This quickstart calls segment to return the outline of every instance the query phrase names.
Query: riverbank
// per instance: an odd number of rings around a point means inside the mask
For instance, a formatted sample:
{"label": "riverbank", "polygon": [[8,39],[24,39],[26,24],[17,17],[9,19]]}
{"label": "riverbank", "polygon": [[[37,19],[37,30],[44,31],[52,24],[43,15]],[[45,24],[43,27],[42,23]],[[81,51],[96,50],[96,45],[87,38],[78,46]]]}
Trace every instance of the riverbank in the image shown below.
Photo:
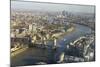
{"label": "riverbank", "polygon": [[[60,39],[58,40],[57,41],[57,45],[63,46],[58,48],[55,56],[54,55],[53,53],[53,55],[51,54],[52,52],[49,47],[48,51],[44,49],[45,50],[40,50],[39,48],[39,50],[36,48],[32,49],[34,48],[30,48],[25,51],[21,52],[22,53],[15,55],[17,56],[11,57],[12,61],[12,63],[11,61],[12,65],[17,66],[32,65],[33,65],[37,63],[45,61],[44,60],[44,56],[45,57],[47,61],[49,58],[49,62],[51,59],[51,62],[53,58],[54,60],[54,57],[56,58],[55,59],[61,57],[59,56],[63,57],[64,54],[62,52],[64,51],[65,45],[66,47],[66,41],[65,41],[61,39],[66,39],[67,41],[67,42],[71,42],[73,39],[73,41],[77,39],[78,37],[82,36],[88,32],[89,33],[91,33],[90,27],[89,29],[88,27],[76,24],[74,24],[74,29],[72,31],[68,32],[66,30],[66,33],[65,33],[57,39]],[[66,56],[66,53],[65,56],[64,60],[66,60],[63,62],[69,63],[67,60],[67,59],[70,60],[70,57]],[[41,59],[38,61],[37,60],[37,59]],[[51,41],[50,44],[52,44]],[[48,57],[49,55],[50,57],[51,58]],[[40,60],[43,59],[43,61]],[[35,62],[36,60],[37,62]],[[46,54],[47,53],[49,54]],[[40,57],[41,56],[43,57]]]}
{"label": "riverbank", "polygon": [[64,36],[69,34],[75,31],[75,26],[73,24],[73,27],[72,27],[65,32],[66,33],[61,34],[58,38],[59,39],[63,38]]}
{"label": "riverbank", "polygon": [[[61,34],[61,33],[56,36],[59,40],[60,39],[64,37],[66,35],[70,33],[75,31],[75,26],[73,24],[73,26],[66,31],[66,32]],[[16,49],[13,53],[11,50],[11,55],[12,57],[15,56],[20,53],[26,50],[28,47],[24,47],[26,48],[20,48]]]}
{"label": "riverbank", "polygon": [[26,50],[28,47],[24,47],[24,48],[17,49],[16,51],[12,52],[11,53],[11,57],[13,57],[22,52]]}
{"label": "riverbank", "polygon": [[78,23],[73,23],[75,24],[82,25],[86,26],[90,28],[94,31],[95,31],[95,23],[93,27],[90,26],[86,24]]}

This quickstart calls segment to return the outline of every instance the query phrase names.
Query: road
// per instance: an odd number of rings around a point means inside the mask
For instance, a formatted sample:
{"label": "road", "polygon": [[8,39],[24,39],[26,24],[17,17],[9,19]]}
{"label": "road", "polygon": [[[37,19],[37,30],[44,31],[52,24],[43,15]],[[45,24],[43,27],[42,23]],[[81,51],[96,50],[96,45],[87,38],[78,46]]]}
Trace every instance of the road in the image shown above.
{"label": "road", "polygon": [[[47,64],[56,63],[54,62],[60,60],[59,59],[60,54],[63,52],[66,47],[66,42],[67,44],[70,43],[72,41],[73,41],[79,37],[84,35],[87,34],[91,33],[92,30],[88,27],[76,24],[75,25],[75,31],[69,34],[68,34],[57,40],[57,47],[60,47],[58,48],[57,49],[54,53],[49,46],[48,49],[44,49],[34,48],[29,48],[25,51],[13,57],[11,57],[11,65],[14,66],[19,66],[28,65],[32,65],[41,64],[39,63],[43,64]],[[49,45],[53,43],[52,42],[48,42]],[[54,59],[56,61],[53,62]],[[45,63],[40,63],[43,62]]]}

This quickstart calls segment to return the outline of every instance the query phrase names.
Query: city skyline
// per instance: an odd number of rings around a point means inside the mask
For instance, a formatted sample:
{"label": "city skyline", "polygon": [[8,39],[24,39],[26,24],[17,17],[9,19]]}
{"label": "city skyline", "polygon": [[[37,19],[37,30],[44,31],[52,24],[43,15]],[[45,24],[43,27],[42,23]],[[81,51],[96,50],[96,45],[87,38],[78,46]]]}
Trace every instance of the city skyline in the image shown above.
{"label": "city skyline", "polygon": [[[81,5],[75,4],[77,5],[67,4],[62,4],[48,3],[35,2],[27,1],[29,2],[25,1],[27,2],[23,1],[11,1],[11,9],[20,10],[31,10],[35,11],[33,10],[42,11],[61,11],[66,10],[64,11],[74,12],[72,11],[76,12],[89,13],[95,13],[95,6],[91,5],[87,5],[83,6],[85,5]],[[49,8],[48,9],[48,7],[49,7]]]}
{"label": "city skyline", "polygon": [[36,65],[54,64],[67,63],[87,62],[89,62],[95,61],[95,6],[83,5],[77,5],[73,4],[73,5],[50,3],[26,1],[11,1],[11,5],[10,28],[11,32],[10,30],[11,37],[10,35],[11,42],[11,46],[10,50],[11,54],[11,67],[19,66]]}

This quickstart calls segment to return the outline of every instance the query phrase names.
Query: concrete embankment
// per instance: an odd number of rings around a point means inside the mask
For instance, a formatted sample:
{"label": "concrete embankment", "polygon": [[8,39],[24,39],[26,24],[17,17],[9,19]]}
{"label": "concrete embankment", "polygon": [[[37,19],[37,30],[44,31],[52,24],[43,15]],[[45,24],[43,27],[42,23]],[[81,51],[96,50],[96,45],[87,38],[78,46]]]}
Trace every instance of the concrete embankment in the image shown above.
{"label": "concrete embankment", "polygon": [[72,32],[74,29],[74,27],[72,27],[68,29],[67,32]]}
{"label": "concrete embankment", "polygon": [[64,37],[66,35],[71,33],[75,31],[75,26],[74,26],[70,28],[66,31],[67,32],[60,34],[62,35],[59,35],[58,39],[60,39]]}
{"label": "concrete embankment", "polygon": [[52,35],[52,37],[56,37],[59,38],[63,37],[63,36],[68,34],[69,33],[73,32],[75,30],[75,26],[74,25],[70,28],[66,30],[68,31],[64,32],[56,33]]}
{"label": "concrete embankment", "polygon": [[11,52],[11,57],[13,57],[22,52],[26,50],[28,47],[24,47],[22,48],[15,50],[17,51]]}

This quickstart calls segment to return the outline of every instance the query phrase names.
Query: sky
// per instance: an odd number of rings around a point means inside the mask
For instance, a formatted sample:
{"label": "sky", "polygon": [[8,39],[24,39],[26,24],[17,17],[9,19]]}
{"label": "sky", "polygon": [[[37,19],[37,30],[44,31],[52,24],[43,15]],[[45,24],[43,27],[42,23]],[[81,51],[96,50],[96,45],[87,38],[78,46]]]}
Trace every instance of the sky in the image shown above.
{"label": "sky", "polygon": [[46,11],[63,11],[63,10],[71,12],[77,12],[90,13],[94,13],[95,9],[95,6],[91,5],[93,6],[89,5],[76,5],[66,4],[62,4],[48,3],[44,3],[40,2],[42,3],[38,2],[34,2],[30,1],[31,2],[27,1],[11,1],[11,9],[16,9],[29,10],[33,10]]}

